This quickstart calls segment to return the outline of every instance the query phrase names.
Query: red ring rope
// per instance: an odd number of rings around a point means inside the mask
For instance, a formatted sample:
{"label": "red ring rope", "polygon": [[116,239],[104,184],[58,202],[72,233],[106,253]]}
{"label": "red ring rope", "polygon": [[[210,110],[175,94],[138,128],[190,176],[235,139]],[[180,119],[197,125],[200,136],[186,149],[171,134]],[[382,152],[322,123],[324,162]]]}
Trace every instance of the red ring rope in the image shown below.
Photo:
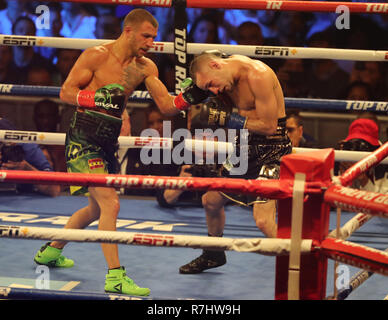
{"label": "red ring rope", "polygon": [[[388,14],[388,3],[360,3],[338,2],[330,2],[316,1],[312,2],[308,1],[275,1],[253,0],[211,0],[207,1],[199,0],[187,0],[186,4],[188,8],[211,8],[234,9],[274,10],[281,11],[323,12],[336,12],[336,8],[339,6],[346,6],[351,13],[371,13]],[[94,0],[93,3],[122,5],[123,4],[138,6],[171,7],[172,5],[172,0]],[[86,0],[65,0],[65,2],[75,2],[86,3]]]}

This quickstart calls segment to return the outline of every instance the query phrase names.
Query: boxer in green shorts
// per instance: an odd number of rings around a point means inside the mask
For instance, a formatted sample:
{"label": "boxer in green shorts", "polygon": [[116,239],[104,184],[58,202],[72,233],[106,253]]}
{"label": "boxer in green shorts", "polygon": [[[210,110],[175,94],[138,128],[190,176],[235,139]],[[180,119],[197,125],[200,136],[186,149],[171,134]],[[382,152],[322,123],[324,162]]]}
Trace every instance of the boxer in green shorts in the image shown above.
{"label": "boxer in green shorts", "polygon": [[[87,110],[83,113],[75,113],[70,124],[70,129],[66,137],[66,161],[68,172],[85,173],[94,173],[98,174],[115,173],[119,173],[119,164],[115,155],[117,148],[117,139],[120,133],[122,120],[118,118]],[[70,187],[71,194],[76,195],[88,193],[87,187],[75,186]]]}
{"label": "boxer in green shorts", "polygon": [[[68,172],[105,173],[117,173],[118,167],[115,155],[120,134],[130,135],[129,115],[126,110],[127,99],[142,82],[163,114],[174,115],[208,98],[207,92],[192,85],[176,96],[170,95],[166,87],[158,78],[158,68],[152,60],[144,56],[154,45],[153,40],[157,35],[158,21],[145,9],[133,9],[124,19],[122,32],[118,39],[99,46],[86,49],[77,60],[61,88],[60,97],[64,102],[78,106],[74,115],[66,139],[66,155]],[[78,210],[70,217],[65,226],[66,229],[82,229],[99,219],[98,230],[115,231],[120,208],[119,199],[115,189],[110,187],[72,187],[71,194],[81,194],[88,192],[88,205]],[[125,268],[120,264],[117,244],[101,243],[102,250],[108,267],[108,272],[105,278],[105,291],[109,292],[143,296],[149,295],[150,290],[136,285],[126,274]],[[67,241],[53,241],[43,246],[35,255],[34,262],[52,267],[72,267],[75,263],[61,254]]]}

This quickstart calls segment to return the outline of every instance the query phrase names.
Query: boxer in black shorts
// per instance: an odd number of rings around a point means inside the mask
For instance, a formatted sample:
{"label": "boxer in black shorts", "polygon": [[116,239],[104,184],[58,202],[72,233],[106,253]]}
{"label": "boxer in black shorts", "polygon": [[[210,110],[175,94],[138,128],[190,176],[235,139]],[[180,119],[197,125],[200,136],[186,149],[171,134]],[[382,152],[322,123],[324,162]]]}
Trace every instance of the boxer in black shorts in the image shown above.
{"label": "boxer in black shorts", "polygon": [[[210,91],[216,96],[201,106],[201,119],[210,127],[223,127],[240,131],[245,128],[248,132],[248,143],[245,147],[241,144],[240,152],[247,152],[248,170],[243,175],[233,176],[237,178],[258,179],[278,178],[279,165],[282,156],[291,152],[292,148],[285,126],[285,109],[283,91],[274,71],[263,62],[239,55],[228,56],[216,51],[200,53],[193,61],[190,66],[191,77],[199,88]],[[224,231],[225,219],[224,204],[234,196],[216,191],[207,191],[202,198],[202,203],[205,209],[209,236],[221,237]],[[276,237],[277,233],[276,214],[276,200],[263,199],[259,197],[258,199],[252,199],[253,214],[257,227],[268,237]],[[187,264],[180,267],[180,273],[188,274],[199,273],[207,269],[221,266],[226,263],[226,254],[222,251],[204,250],[202,255]],[[226,163],[223,172],[227,174],[230,165]],[[236,144],[238,150],[240,145]],[[238,112],[233,112],[235,108]]]}

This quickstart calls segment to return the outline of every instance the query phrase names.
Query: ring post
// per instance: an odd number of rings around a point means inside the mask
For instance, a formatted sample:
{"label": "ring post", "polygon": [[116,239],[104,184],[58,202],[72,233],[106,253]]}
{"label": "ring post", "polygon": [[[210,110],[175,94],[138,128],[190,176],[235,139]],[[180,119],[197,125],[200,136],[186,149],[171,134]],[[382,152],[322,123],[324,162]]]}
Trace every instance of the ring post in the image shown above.
{"label": "ring post", "polygon": [[[301,154],[291,154],[283,157],[281,163],[280,176],[280,180],[285,179],[295,181],[295,175],[300,174],[304,174],[306,183],[312,181],[319,182],[324,186],[331,184],[331,176],[334,166],[334,149],[324,149],[320,151],[308,152]],[[295,270],[300,273],[299,280],[299,299],[304,300],[323,300],[326,296],[327,257],[316,251],[301,255],[299,270]],[[302,212],[297,212],[297,214],[303,214],[301,239],[313,239],[313,242],[321,243],[328,235],[330,212],[330,206],[324,203],[323,198],[324,192],[321,193],[305,195]],[[275,300],[288,300],[289,264],[289,256],[277,256],[276,261],[275,296]],[[291,238],[292,212],[293,202],[292,198],[278,200],[278,225],[277,238]]]}

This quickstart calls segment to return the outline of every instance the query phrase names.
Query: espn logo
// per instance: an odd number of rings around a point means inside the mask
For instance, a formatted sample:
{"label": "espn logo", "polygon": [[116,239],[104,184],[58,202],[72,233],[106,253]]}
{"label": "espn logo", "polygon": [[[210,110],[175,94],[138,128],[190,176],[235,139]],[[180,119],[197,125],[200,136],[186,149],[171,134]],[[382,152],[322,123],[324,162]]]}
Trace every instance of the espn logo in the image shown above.
{"label": "espn logo", "polygon": [[36,44],[36,39],[35,37],[31,37],[13,36],[5,36],[3,39],[2,44],[6,45],[17,46],[35,46]]}
{"label": "espn logo", "polygon": [[136,137],[134,143],[135,146],[139,146],[158,147],[168,147],[169,145],[169,141],[170,140],[161,138],[143,137]]}
{"label": "espn logo", "polygon": [[166,235],[166,236],[162,235],[148,234],[135,234],[133,239],[133,243],[136,244],[142,245],[163,246],[172,246],[174,243],[174,238],[175,237]]}

